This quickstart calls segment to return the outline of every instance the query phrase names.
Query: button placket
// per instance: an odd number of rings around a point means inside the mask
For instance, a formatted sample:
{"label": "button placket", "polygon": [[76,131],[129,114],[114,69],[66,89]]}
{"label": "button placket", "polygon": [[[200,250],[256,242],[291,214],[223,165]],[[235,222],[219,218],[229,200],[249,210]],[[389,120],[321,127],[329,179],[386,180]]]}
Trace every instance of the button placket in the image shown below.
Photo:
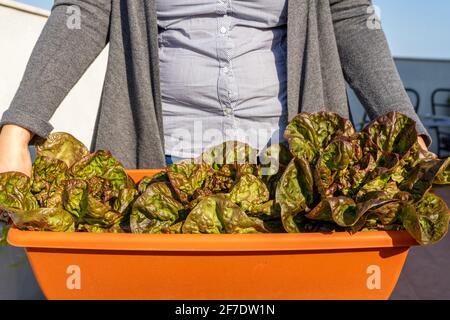
{"label": "button placket", "polygon": [[231,27],[231,19],[228,14],[231,10],[231,4],[229,0],[218,0],[216,12],[219,16],[217,18],[217,55],[219,63],[218,94],[218,98],[222,107],[223,115],[227,118],[234,118],[234,109],[236,98],[236,88],[235,79],[232,68],[232,52],[234,48],[234,45],[230,37]]}
{"label": "button placket", "polygon": [[228,1],[226,0],[218,0],[217,2],[216,9],[216,13],[219,15],[226,15],[228,10]]}

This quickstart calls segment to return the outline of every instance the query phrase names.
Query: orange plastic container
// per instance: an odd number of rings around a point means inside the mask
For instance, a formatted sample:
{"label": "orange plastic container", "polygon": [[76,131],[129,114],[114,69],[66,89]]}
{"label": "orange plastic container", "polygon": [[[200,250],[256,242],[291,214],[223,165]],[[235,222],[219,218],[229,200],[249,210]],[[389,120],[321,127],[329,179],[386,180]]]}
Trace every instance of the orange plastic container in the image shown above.
{"label": "orange plastic container", "polygon": [[[228,235],[190,235],[63,233],[21,231],[13,228],[9,233],[8,240],[11,245],[25,248],[38,282],[47,298],[52,299],[388,299],[395,286],[407,255],[409,247],[418,244],[405,232],[363,232],[352,235],[347,233],[321,234],[260,234]],[[130,175],[137,180],[146,175],[154,175],[153,171],[130,171]]]}

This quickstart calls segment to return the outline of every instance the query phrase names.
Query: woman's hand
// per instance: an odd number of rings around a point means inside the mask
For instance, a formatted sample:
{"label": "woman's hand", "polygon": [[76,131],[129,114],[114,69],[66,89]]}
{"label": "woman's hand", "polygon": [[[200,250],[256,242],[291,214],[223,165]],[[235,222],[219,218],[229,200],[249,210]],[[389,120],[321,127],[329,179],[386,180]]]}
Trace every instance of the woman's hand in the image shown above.
{"label": "woman's hand", "polygon": [[428,150],[428,148],[425,142],[421,136],[418,137],[418,142],[420,146],[423,150]]}
{"label": "woman's hand", "polygon": [[32,165],[31,156],[29,150],[28,145],[32,137],[32,133],[24,128],[14,125],[4,125],[0,134],[0,173],[14,171],[21,172],[31,177]]}

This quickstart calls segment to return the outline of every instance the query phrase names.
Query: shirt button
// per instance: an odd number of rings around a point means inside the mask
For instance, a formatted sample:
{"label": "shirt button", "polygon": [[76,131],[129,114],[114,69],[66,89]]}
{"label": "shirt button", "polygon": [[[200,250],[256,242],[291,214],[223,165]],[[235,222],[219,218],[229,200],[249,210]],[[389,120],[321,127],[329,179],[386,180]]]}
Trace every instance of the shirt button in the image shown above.
{"label": "shirt button", "polygon": [[223,34],[225,34],[227,32],[227,28],[223,26],[223,27],[220,28],[220,32]]}
{"label": "shirt button", "polygon": [[222,69],[224,73],[228,73],[229,72],[229,68],[226,66],[222,68]]}
{"label": "shirt button", "polygon": [[224,110],[225,115],[230,116],[233,114],[233,109],[230,107],[226,107]]}

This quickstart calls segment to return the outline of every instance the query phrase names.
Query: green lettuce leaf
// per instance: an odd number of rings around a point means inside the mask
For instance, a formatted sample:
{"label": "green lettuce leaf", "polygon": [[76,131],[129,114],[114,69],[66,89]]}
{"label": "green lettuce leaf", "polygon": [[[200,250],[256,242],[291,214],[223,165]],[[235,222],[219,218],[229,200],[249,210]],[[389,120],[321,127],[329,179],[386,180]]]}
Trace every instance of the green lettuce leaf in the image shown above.
{"label": "green lettuce leaf", "polygon": [[161,182],[153,183],[145,190],[143,194],[136,199],[133,205],[130,220],[130,225],[132,233],[162,233],[164,228],[169,228],[180,218],[180,212],[184,208],[182,204],[174,198],[174,194],[167,183]]}
{"label": "green lettuce leaf", "polygon": [[33,165],[31,191],[41,207],[61,207],[62,203],[62,192],[63,194],[62,186],[64,181],[69,178],[68,166],[61,160],[56,159],[43,156],[38,156]]}
{"label": "green lettuce leaf", "polygon": [[39,208],[39,204],[33,196],[30,190],[31,188],[31,181],[29,177],[24,174],[16,172],[7,172],[5,173],[0,173],[0,208],[10,208],[26,210],[31,210]]}
{"label": "green lettuce leaf", "polygon": [[276,203],[281,207],[281,217],[284,227],[287,232],[300,232],[295,221],[295,217],[300,214],[308,212],[315,201],[315,196],[314,183],[311,169],[309,163],[303,159],[293,159],[288,165],[279,182],[276,191]]}
{"label": "green lettuce leaf", "polygon": [[249,214],[257,215],[262,214],[270,215],[273,202],[269,200],[270,195],[266,185],[262,180],[255,176],[250,174],[246,174],[241,177],[229,194],[229,199],[239,206],[244,211]]}
{"label": "green lettuce leaf", "polygon": [[358,143],[349,138],[343,137],[339,137],[332,141],[324,150],[322,154],[319,158],[315,167],[314,176],[318,191],[324,197],[331,197],[335,195],[348,195],[353,189],[355,185],[354,178],[358,178],[358,176],[352,176],[351,173],[358,163],[362,158],[362,151]]}
{"label": "green lettuce leaf", "polygon": [[75,219],[70,213],[60,208],[39,208],[41,209],[27,210],[27,211],[15,209],[8,209],[11,218],[15,226],[21,230],[38,231],[68,232],[75,232]]}
{"label": "green lettuce leaf", "polygon": [[320,154],[322,149],[326,147],[335,137],[350,137],[355,133],[354,129],[350,121],[339,116],[338,114],[325,112],[319,112],[317,113],[300,113],[288,124],[284,135],[288,142],[291,153],[298,158],[305,158],[306,160],[314,162]]}
{"label": "green lettuce leaf", "polygon": [[157,182],[169,182],[169,179],[166,172],[162,171],[153,176],[149,176],[142,178],[139,182],[137,187],[139,192],[139,193],[143,193],[147,188],[150,185]]}
{"label": "green lettuce leaf", "polygon": [[88,184],[86,181],[77,179],[66,180],[64,187],[64,190],[62,196],[62,201],[64,209],[68,212],[79,219],[83,218],[87,215],[88,211],[88,194],[89,196]]}
{"label": "green lettuce leaf", "polygon": [[425,161],[418,164],[409,171],[405,176],[405,178],[399,186],[402,191],[407,191],[412,195],[414,199],[418,200],[422,198],[424,194],[430,190],[437,176],[439,176],[449,166],[450,158],[443,160],[437,159]]}
{"label": "green lettuce leaf", "polygon": [[187,203],[193,200],[197,196],[196,192],[202,189],[206,180],[208,177],[208,167],[202,163],[198,163],[192,160],[187,160],[174,164],[170,165],[167,169],[167,174],[170,182],[178,197],[182,203]]}
{"label": "green lettuce leaf", "polygon": [[262,221],[256,218],[249,217],[235,204],[223,196],[217,195],[206,197],[200,200],[196,206],[192,210],[187,217],[182,227],[182,233],[204,233],[209,234],[232,233],[256,233],[267,232]]}
{"label": "green lettuce leaf", "polygon": [[450,184],[450,164],[447,162],[449,161],[448,159],[445,161],[446,165],[436,176],[433,182],[433,184],[443,185],[447,185]]}
{"label": "green lettuce leaf", "polygon": [[383,197],[375,197],[364,202],[356,204],[353,199],[342,196],[338,197],[333,197],[324,199],[312,210],[307,214],[305,216],[310,219],[331,222],[333,222],[342,227],[354,227],[358,222],[370,209],[394,200],[390,200]]}
{"label": "green lettuce leaf", "polygon": [[79,141],[71,135],[67,133],[59,132],[49,134],[47,139],[40,141],[36,146],[37,155],[42,157],[46,157],[63,161],[69,168],[83,157],[88,155],[89,151],[84,144]]}
{"label": "green lettuce leaf", "polygon": [[372,141],[377,145],[379,149],[386,152],[390,152],[403,155],[410,150],[413,145],[417,142],[417,132],[415,126],[415,121],[398,112],[391,112],[382,116],[381,116],[369,123],[363,131],[367,133]]}
{"label": "green lettuce leaf", "polygon": [[416,239],[418,243],[424,245],[436,243],[444,237],[448,230],[449,217],[448,208],[445,202],[439,197],[431,193],[426,193],[421,200],[413,205],[410,205],[402,207],[401,218],[403,225],[408,232]]}
{"label": "green lettuce leaf", "polygon": [[95,177],[99,177],[108,181],[111,189],[117,191],[126,188],[135,188],[135,184],[126,172],[122,164],[112,156],[110,152],[102,151],[98,151],[84,157],[73,165],[70,169],[73,177],[76,179],[89,180]]}
{"label": "green lettuce leaf", "polygon": [[224,165],[232,165],[237,169],[241,166],[245,166],[250,172],[243,170],[247,173],[254,173],[251,168],[246,167],[248,164],[257,165],[257,152],[248,144],[237,141],[227,141],[219,145],[214,146],[203,152],[201,156],[195,161],[198,163],[204,163],[212,168],[217,169]]}

